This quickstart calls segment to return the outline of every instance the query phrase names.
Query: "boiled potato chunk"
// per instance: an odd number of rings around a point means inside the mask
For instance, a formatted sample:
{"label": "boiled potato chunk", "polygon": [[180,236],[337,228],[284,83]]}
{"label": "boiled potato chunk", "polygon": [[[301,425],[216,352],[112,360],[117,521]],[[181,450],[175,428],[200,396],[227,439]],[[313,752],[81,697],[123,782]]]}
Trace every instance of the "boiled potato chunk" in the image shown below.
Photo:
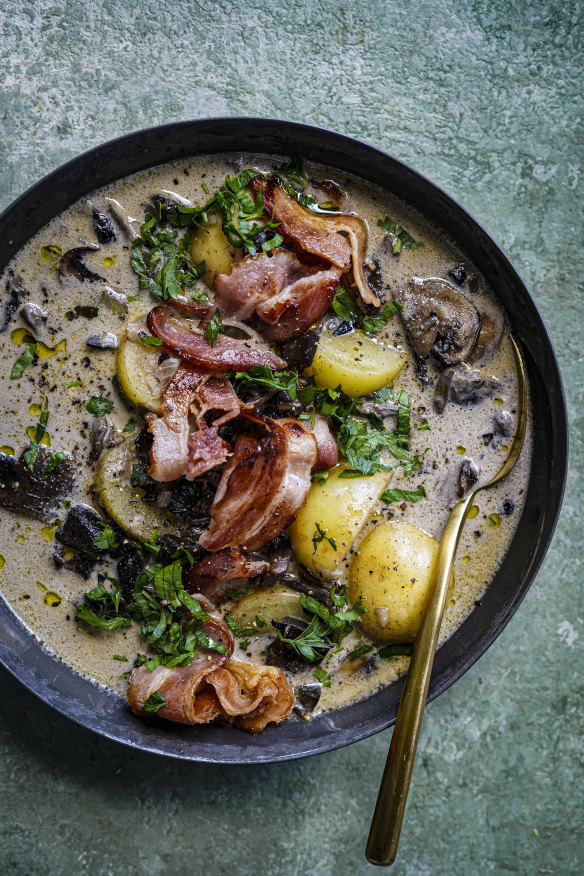
{"label": "boiled potato chunk", "polygon": [[156,374],[160,367],[158,363],[161,353],[161,347],[148,347],[140,342],[131,341],[126,339],[121,345],[117,353],[116,370],[122,391],[130,401],[139,407],[145,407],[160,415],[161,407],[161,395],[156,395],[154,391],[157,385]]}
{"label": "boiled potato chunk", "polygon": [[[344,464],[332,469],[328,478],[324,483],[314,483],[294,522],[288,530],[297,559],[304,566],[325,577],[333,577],[340,567],[369,513],[387,484],[390,474],[381,471],[371,476],[345,479],[339,476],[348,466]],[[334,541],[336,548],[332,545],[330,539]]]}
{"label": "boiled potato chunk", "polygon": [[209,223],[196,232],[192,240],[190,253],[192,261],[196,265],[204,261],[207,270],[203,276],[206,283],[211,287],[215,273],[219,272],[229,274],[234,257],[234,248],[229,242],[222,229],[221,223],[218,221],[214,224]]}
{"label": "boiled potato chunk", "polygon": [[351,566],[348,593],[351,604],[359,600],[367,612],[358,620],[362,630],[375,641],[386,643],[412,642],[415,638],[429,591],[440,542],[411,523],[391,521],[377,526],[364,538],[357,551]]}
{"label": "boiled potato chunk", "polygon": [[104,452],[98,461],[94,483],[96,492],[100,502],[107,514],[125,531],[136,538],[151,538],[155,528],[162,534],[180,534],[180,527],[178,518],[168,512],[163,512],[157,505],[143,502],[139,489],[133,487],[130,481],[131,466],[138,461],[135,451],[135,438],[129,438],[123,443]]}
{"label": "boiled potato chunk", "polygon": [[392,384],[407,358],[406,353],[371,338],[361,331],[357,330],[343,335],[335,336],[322,332],[312,364],[306,372],[307,376],[313,376],[317,386],[335,388],[340,385],[345,393],[354,398],[365,395]]}
{"label": "boiled potato chunk", "polygon": [[[269,632],[273,635],[274,631],[272,621],[281,622],[286,616],[304,617],[303,611],[298,602],[299,593],[285,586],[278,585],[273,587],[262,589],[239,600],[231,610],[230,614],[241,629],[252,628],[259,633]],[[257,618],[265,622],[264,626],[258,625]]]}

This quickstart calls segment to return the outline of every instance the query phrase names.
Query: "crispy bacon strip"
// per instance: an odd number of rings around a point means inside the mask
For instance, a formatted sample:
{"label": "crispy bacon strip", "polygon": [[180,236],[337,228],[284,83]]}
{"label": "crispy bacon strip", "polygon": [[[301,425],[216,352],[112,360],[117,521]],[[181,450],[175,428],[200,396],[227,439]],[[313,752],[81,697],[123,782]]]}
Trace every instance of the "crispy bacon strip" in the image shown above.
{"label": "crispy bacon strip", "polygon": [[316,439],[297,419],[274,419],[245,412],[243,416],[261,426],[265,433],[259,438],[250,432],[239,435],[235,444],[234,453],[224,470],[210,510],[211,523],[200,539],[200,545],[211,552],[228,547],[240,547],[246,551],[259,550],[280,535],[294,519],[310,488],[310,475],[318,456]]}
{"label": "crispy bacon strip", "polygon": [[223,716],[248,732],[259,733],[269,722],[279,723],[289,714],[294,703],[293,691],[283,672],[276,667],[251,665],[230,661],[221,666],[225,659],[220,656],[208,658],[206,654],[187,666],[170,668],[158,666],[151,672],[144,666],[134,669],[130,677],[127,698],[135,715],[145,715],[144,706],[149,696],[158,690],[167,703],[156,712],[157,716],[183,724],[200,724],[207,723]]}
{"label": "crispy bacon strip", "polygon": [[285,368],[286,362],[268,349],[246,341],[235,339],[221,333],[213,346],[208,343],[202,334],[197,334],[190,330],[189,322],[172,314],[168,307],[160,304],[148,314],[147,322],[150,333],[161,339],[166,350],[198,368],[210,371],[225,371],[231,369],[246,371],[257,365],[266,365],[275,370]]}
{"label": "crispy bacon strip", "polygon": [[268,562],[248,559],[242,552],[236,549],[227,548],[210,554],[197,561],[188,572],[185,579],[187,588],[190,593],[201,594],[211,600],[214,605],[218,604],[226,597],[226,590],[234,579],[245,579],[254,578],[267,572],[270,567]]}
{"label": "crispy bacon strip", "polygon": [[[273,216],[280,224],[279,230],[305,250],[327,260],[346,273],[352,263],[355,284],[363,300],[368,304],[380,306],[380,302],[365,280],[363,266],[367,245],[367,226],[362,218],[350,214],[328,215],[318,214],[303,207],[285,191],[283,187],[274,179],[256,177],[251,183],[254,192],[263,191],[265,210],[266,215]],[[339,231],[348,235],[346,239]]]}
{"label": "crispy bacon strip", "polygon": [[213,284],[216,294],[216,299],[223,316],[233,316],[239,319],[247,319],[255,312],[263,321],[271,324],[262,333],[265,339],[272,341],[290,340],[303,332],[326,312],[336,291],[341,273],[339,268],[304,264],[293,252],[277,247],[270,255],[262,253],[254,257],[249,255],[234,263],[230,274],[216,273]]}
{"label": "crispy bacon strip", "polygon": [[[152,478],[160,482],[169,482],[183,476],[190,480],[226,461],[232,447],[218,435],[218,426],[239,415],[240,405],[229,383],[208,373],[200,372],[182,362],[162,397],[162,417],[157,417],[153,414],[146,414],[149,431],[154,438],[150,454],[151,462],[149,473]],[[215,410],[222,412],[221,416],[208,428],[204,415]],[[191,433],[188,419],[190,410],[194,412],[199,430]]]}

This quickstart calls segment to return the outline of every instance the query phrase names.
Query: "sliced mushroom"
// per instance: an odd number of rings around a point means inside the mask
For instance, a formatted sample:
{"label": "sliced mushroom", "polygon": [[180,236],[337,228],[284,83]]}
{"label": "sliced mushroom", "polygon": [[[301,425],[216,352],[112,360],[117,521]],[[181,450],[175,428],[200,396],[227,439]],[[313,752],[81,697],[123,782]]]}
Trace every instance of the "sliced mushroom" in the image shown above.
{"label": "sliced mushroom", "polygon": [[482,399],[493,395],[497,390],[499,386],[498,381],[487,377],[476,371],[455,369],[450,386],[450,390],[449,399],[455,404],[463,406],[475,405]]}
{"label": "sliced mushroom", "polygon": [[504,328],[504,322],[502,314],[498,313],[491,315],[483,312],[481,315],[481,328],[475,345],[468,358],[468,362],[474,364],[480,360],[481,364],[485,364],[493,358],[499,348]]}
{"label": "sliced mushroom", "polygon": [[15,313],[21,303],[29,295],[28,291],[24,286],[20,277],[16,276],[8,280],[5,287],[6,291],[4,302],[3,312],[0,318],[0,332],[5,331],[12,321]]}
{"label": "sliced mushroom", "polygon": [[116,292],[112,287],[105,286],[102,293],[102,296],[106,304],[111,311],[119,315],[128,312],[128,301],[127,296],[122,293]]}
{"label": "sliced mushroom", "polygon": [[114,427],[104,415],[103,417],[94,418],[91,424],[91,447],[89,455],[89,459],[93,462],[97,460],[105,449],[116,445],[120,441],[116,440]]}
{"label": "sliced mushroom", "polygon": [[322,686],[316,682],[311,684],[303,685],[296,687],[295,692],[296,696],[295,701],[294,711],[298,716],[303,717],[312,713],[316,707],[321,697]]}
{"label": "sliced mushroom", "polygon": [[412,345],[416,354],[425,360],[432,351],[444,362],[449,365],[454,365],[464,361],[468,357],[476,342],[480,330],[481,320],[479,312],[473,304],[452,284],[440,278],[413,279],[394,290],[394,300],[404,305],[400,314]]}
{"label": "sliced mushroom", "polygon": [[48,318],[48,312],[35,303],[29,302],[22,307],[20,313],[29,326],[38,334],[44,327]]}
{"label": "sliced mushroom", "polygon": [[108,207],[114,218],[122,229],[129,240],[133,241],[138,238],[139,234],[133,226],[134,222],[139,224],[139,220],[128,215],[127,210],[116,200],[112,198],[105,198]]}
{"label": "sliced mushroom", "polygon": [[115,334],[111,332],[108,332],[101,337],[95,334],[90,336],[87,340],[87,346],[97,349],[106,350],[118,349],[119,343]]}
{"label": "sliced mushroom", "polygon": [[117,240],[117,231],[111,219],[104,213],[94,206],[91,211],[92,225],[99,243],[104,244]]}
{"label": "sliced mushroom", "polygon": [[455,373],[454,368],[446,368],[441,374],[436,384],[433,399],[433,406],[436,413],[442,414],[449,398],[451,384]]}
{"label": "sliced mushroom", "polygon": [[65,252],[61,257],[57,265],[60,276],[71,275],[76,277],[80,280],[89,280],[90,282],[103,281],[102,277],[88,268],[84,262],[84,258],[87,252],[100,250],[100,246],[93,244],[87,244],[87,245],[76,247]]}
{"label": "sliced mushroom", "polygon": [[459,487],[458,492],[460,497],[463,497],[470,488],[477,482],[480,473],[479,470],[475,464],[471,459],[465,459],[462,464],[459,477]]}
{"label": "sliced mushroom", "polygon": [[151,197],[151,201],[153,204],[160,203],[165,207],[167,212],[172,213],[177,213],[177,206],[181,206],[191,208],[195,207],[191,201],[177,193],[167,190],[162,190],[161,192],[153,194]]}

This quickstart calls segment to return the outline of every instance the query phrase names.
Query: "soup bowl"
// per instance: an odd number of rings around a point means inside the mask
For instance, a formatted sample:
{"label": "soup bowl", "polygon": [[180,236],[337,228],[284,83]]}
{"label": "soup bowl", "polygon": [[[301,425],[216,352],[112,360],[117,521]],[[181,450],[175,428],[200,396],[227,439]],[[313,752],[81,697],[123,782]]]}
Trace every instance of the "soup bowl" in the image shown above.
{"label": "soup bowl", "polygon": [[[454,683],[492,644],[518,608],[540,566],[552,536],[561,505],[567,468],[567,418],[561,377],[551,342],[537,307],[514,267],[491,237],[472,216],[433,183],[393,157],[361,141],[337,133],[297,123],[259,118],[217,118],[182,122],[135,132],[90,150],[56,170],[28,190],[0,216],[0,263],[3,268],[21,247],[51,219],[87,193],[129,175],[171,161],[230,152],[255,152],[287,157],[294,154],[355,175],[403,199],[451,237],[480,270],[503,304],[513,331],[522,348],[529,380],[533,421],[533,459],[524,511],[505,557],[483,597],[463,623],[437,652],[429,694],[432,700]],[[141,750],[187,760],[221,763],[271,762],[297,758],[335,749],[372,735],[394,724],[402,686],[399,680],[370,697],[306,721],[291,720],[253,737],[226,724],[188,727],[155,719],[136,720],[122,697],[80,675],[39,643],[4,600],[0,600],[0,662],[33,693],[70,719],[106,737]]]}

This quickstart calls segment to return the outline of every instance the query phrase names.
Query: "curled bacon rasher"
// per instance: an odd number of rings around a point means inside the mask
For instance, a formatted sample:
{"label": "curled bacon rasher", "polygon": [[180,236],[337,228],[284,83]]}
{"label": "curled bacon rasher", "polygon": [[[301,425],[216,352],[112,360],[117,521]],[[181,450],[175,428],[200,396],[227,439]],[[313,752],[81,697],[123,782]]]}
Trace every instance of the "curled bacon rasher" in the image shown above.
{"label": "curled bacon rasher", "polygon": [[265,365],[275,370],[283,369],[287,363],[265,346],[261,346],[250,341],[231,338],[223,333],[219,335],[213,346],[209,344],[202,333],[196,334],[196,326],[190,326],[188,321],[173,315],[169,308],[160,304],[148,314],[147,324],[150,332],[161,339],[166,350],[198,368],[210,371],[225,371],[231,369],[247,371],[256,366]]}
{"label": "curled bacon rasher", "polygon": [[256,195],[261,189],[264,199],[265,213],[280,223],[279,230],[304,250],[327,260],[344,272],[352,265],[355,284],[362,298],[367,304],[380,306],[380,301],[366,282],[363,267],[367,246],[367,227],[363,219],[355,215],[347,214],[318,214],[303,207],[289,195],[275,178],[266,179],[258,176],[250,183]]}

